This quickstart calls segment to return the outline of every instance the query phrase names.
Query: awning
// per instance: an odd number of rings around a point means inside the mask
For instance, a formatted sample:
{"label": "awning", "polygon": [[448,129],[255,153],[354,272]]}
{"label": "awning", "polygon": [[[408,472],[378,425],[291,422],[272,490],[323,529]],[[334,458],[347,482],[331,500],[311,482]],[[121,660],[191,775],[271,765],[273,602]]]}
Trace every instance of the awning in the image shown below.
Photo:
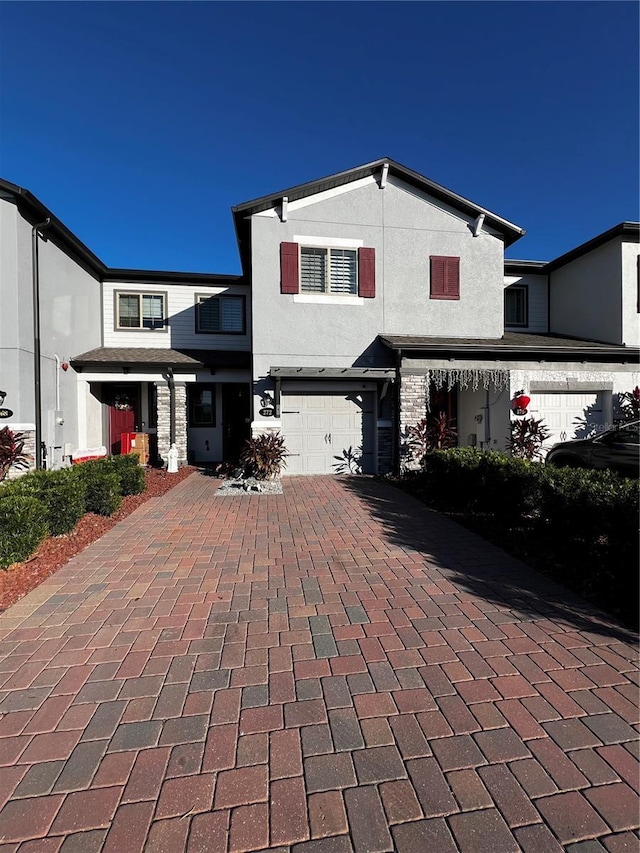
{"label": "awning", "polygon": [[271,377],[293,379],[298,378],[303,379],[316,378],[320,379],[377,380],[391,380],[395,378],[395,368],[358,368],[354,367],[346,368],[301,367],[270,367],[270,373]]}

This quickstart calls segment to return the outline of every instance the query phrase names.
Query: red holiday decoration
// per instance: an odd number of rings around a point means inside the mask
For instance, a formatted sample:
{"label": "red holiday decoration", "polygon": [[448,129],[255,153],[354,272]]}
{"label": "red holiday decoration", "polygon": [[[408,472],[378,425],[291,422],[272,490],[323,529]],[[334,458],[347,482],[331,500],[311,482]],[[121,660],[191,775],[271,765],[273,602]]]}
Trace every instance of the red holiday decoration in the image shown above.
{"label": "red holiday decoration", "polygon": [[522,389],[514,394],[513,407],[514,413],[519,416],[523,416],[527,414],[527,408],[530,402],[530,397],[526,395]]}

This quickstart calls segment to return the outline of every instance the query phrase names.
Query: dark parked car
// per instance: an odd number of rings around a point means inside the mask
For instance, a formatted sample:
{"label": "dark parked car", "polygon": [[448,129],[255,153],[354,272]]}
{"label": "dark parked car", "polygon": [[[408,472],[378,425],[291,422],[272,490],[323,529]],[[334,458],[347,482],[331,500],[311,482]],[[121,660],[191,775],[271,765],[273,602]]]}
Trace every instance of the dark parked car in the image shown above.
{"label": "dark parked car", "polygon": [[640,467],[640,421],[626,423],[587,439],[562,442],[553,446],[546,457],[546,464],[560,466],[614,469],[628,476],[638,477]]}

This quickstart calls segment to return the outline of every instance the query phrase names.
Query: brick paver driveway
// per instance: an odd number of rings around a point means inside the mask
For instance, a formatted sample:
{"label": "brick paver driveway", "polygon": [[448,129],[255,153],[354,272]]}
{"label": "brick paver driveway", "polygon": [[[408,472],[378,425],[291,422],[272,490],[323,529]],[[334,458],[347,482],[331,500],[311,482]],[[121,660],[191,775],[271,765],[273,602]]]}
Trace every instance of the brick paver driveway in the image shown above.
{"label": "brick paver driveway", "polygon": [[218,482],[196,473],[162,499],[153,499],[0,618],[0,805],[0,852],[159,853],[277,850],[311,853],[354,851],[469,851],[473,853],[638,851],[637,674],[635,640],[513,559],[393,489],[366,479],[286,479],[282,496],[213,497]]}

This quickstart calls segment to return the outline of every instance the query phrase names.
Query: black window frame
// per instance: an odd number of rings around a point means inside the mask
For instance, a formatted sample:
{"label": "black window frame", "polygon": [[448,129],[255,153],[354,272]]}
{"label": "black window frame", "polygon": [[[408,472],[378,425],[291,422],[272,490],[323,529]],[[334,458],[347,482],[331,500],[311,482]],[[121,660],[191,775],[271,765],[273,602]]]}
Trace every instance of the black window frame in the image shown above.
{"label": "black window frame", "polygon": [[[193,428],[197,429],[204,428],[215,428],[217,424],[216,387],[216,383],[188,383],[188,428]],[[195,412],[197,406],[200,405],[196,400],[196,394],[202,391],[210,391],[212,396],[212,401],[211,405],[212,411],[212,415],[211,422],[205,423],[196,423]]]}
{"label": "black window frame", "polygon": [[[512,284],[505,288],[504,293],[504,325],[510,327],[523,328],[529,326],[529,289],[528,285],[522,284]],[[524,296],[523,308],[524,318],[523,322],[510,322],[507,318],[507,293],[512,292],[519,291],[523,292]]]}
{"label": "black window frame", "polygon": [[[246,311],[246,296],[243,294],[235,294],[224,293],[220,294],[195,294],[195,322],[194,326],[196,334],[211,335],[246,335],[247,324]],[[217,331],[200,329],[200,306],[202,302],[215,299],[220,300],[230,299],[242,301],[242,330],[229,331],[221,329]],[[219,316],[222,317],[222,311]]]}

